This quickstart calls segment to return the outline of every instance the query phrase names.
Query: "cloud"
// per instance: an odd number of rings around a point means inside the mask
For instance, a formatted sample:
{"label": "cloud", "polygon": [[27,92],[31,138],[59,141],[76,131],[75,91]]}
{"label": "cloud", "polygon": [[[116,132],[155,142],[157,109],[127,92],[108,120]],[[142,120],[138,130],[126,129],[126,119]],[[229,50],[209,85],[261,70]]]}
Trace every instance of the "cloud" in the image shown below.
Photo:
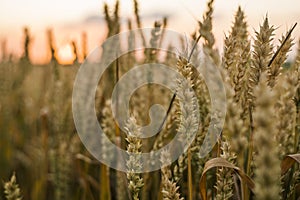
{"label": "cloud", "polygon": [[154,19],[168,17],[166,18],[171,18],[176,15],[174,14],[176,13],[173,13],[169,11],[165,10],[166,11],[159,11],[151,12],[144,14],[141,15],[141,19],[147,20],[151,20]]}
{"label": "cloud", "polygon": [[96,15],[91,15],[89,16],[88,16],[84,19],[82,23],[100,23],[104,21],[104,18],[102,16]]}
{"label": "cloud", "polygon": [[[103,15],[97,14],[91,14],[89,15],[88,15],[81,20],[64,23],[63,26],[65,28],[72,29],[76,28],[80,26],[89,25],[101,25],[105,23],[105,19]],[[164,11],[154,10],[156,11],[147,12],[143,14],[140,15],[141,20],[144,21],[153,21],[162,19],[165,17],[167,17],[169,19],[175,16],[175,15],[176,14],[166,10]],[[133,18],[133,14],[129,15],[131,16],[121,15],[121,23],[127,23],[128,18]]]}
{"label": "cloud", "polygon": [[[165,17],[170,18],[174,16],[176,14],[169,11],[152,11],[154,12],[150,12],[143,14],[140,15],[140,16],[142,20],[154,20],[159,18],[163,18]],[[97,15],[93,14],[95,15],[90,15],[84,18],[83,22],[81,22],[85,24],[94,23],[100,23],[105,21],[104,17],[100,15]],[[121,16],[121,20],[122,22],[126,22],[129,17],[130,16]]]}

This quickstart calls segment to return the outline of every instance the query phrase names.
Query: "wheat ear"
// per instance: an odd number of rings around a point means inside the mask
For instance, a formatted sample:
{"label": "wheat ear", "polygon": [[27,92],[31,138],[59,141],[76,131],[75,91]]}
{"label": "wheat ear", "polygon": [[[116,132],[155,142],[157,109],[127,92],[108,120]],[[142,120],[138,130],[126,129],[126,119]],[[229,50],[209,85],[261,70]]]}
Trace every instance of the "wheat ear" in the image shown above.
{"label": "wheat ear", "polygon": [[22,199],[21,195],[21,191],[18,184],[17,183],[15,172],[11,177],[10,181],[4,183],[4,193],[7,200],[20,200]]}
{"label": "wheat ear", "polygon": [[[170,166],[168,166],[161,168],[162,189],[163,199],[164,200],[183,200],[183,198],[180,198],[179,187],[180,186],[177,186],[175,181],[172,178],[172,174],[170,168]],[[165,162],[169,163],[170,161],[170,152],[166,151],[162,151],[160,160],[162,164],[167,163]]]}
{"label": "wheat ear", "polygon": [[280,45],[278,46],[276,51],[273,57],[270,62],[268,70],[268,85],[272,88],[275,86],[276,82],[276,78],[280,75],[282,68],[283,65],[287,58],[287,55],[293,45],[293,39],[291,38],[291,34],[297,24],[296,24],[278,41],[280,41]]}
{"label": "wheat ear", "polygon": [[275,29],[271,26],[270,26],[268,21],[268,17],[266,17],[263,23],[264,24],[260,26],[260,28],[259,32],[255,30],[256,39],[255,39],[253,48],[254,48],[251,68],[249,69],[248,92],[248,99],[250,106],[254,106],[255,97],[253,93],[253,91],[254,87],[258,84],[260,79],[261,73],[267,69],[268,67],[269,62],[271,59],[273,48],[273,44],[272,44],[274,33],[273,33]]}
{"label": "wheat ear", "polygon": [[[232,170],[227,169],[222,167],[219,167],[217,173],[217,182],[215,187],[217,191],[216,199],[219,200],[227,200],[231,198],[232,198],[233,194],[234,183],[233,178],[233,174]],[[230,144],[224,139],[225,140],[221,142],[221,152],[220,157],[221,157],[227,160],[232,163],[235,163],[236,157],[236,156],[231,150]]]}
{"label": "wheat ear", "polygon": [[256,162],[255,177],[255,198],[260,200],[267,199],[273,200],[280,199],[280,161],[278,155],[278,146],[275,141],[275,136],[272,134],[273,130],[272,123],[274,119],[273,112],[274,106],[274,95],[266,85],[265,83],[261,83],[257,89],[256,87],[255,93],[257,97],[256,105],[256,109],[253,115],[255,124],[255,128],[254,143],[258,153],[256,157]]}
{"label": "wheat ear", "polygon": [[[132,196],[133,200],[139,200],[139,193],[144,184],[143,182],[143,178],[141,178],[140,174],[135,173],[135,171],[141,171],[142,167],[141,159],[137,156],[129,156],[129,159],[126,164],[127,164],[127,172],[128,186]],[[126,141],[128,142],[127,149],[128,152],[136,154],[141,154],[142,141],[138,138],[141,134],[140,127],[137,126],[136,123],[135,119],[131,117],[128,120],[125,127],[127,134]]]}

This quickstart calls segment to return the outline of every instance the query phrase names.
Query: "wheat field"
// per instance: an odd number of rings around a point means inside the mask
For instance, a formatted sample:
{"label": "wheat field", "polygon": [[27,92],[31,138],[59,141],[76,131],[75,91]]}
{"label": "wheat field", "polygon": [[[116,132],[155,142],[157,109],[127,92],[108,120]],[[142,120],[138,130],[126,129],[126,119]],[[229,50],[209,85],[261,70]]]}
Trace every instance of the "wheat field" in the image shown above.
{"label": "wheat field", "polygon": [[[95,100],[95,107],[98,120],[105,133],[112,142],[128,152],[140,153],[158,150],[170,142],[178,130],[186,130],[198,126],[197,133],[191,145],[175,162],[156,171],[140,173],[118,171],[101,163],[90,154],[79,139],[72,115],[72,94],[75,77],[81,63],[76,58],[74,64],[67,66],[62,65],[56,60],[51,30],[49,34],[49,48],[51,52],[51,61],[44,65],[33,65],[29,59],[30,49],[30,34],[28,29],[24,30],[25,38],[23,56],[17,60],[4,55],[0,65],[0,108],[1,112],[0,119],[0,177],[1,181],[0,199],[15,200],[85,200],[150,200],[154,199],[173,200],[215,199],[219,200],[234,199],[246,200],[255,199],[259,200],[300,199],[300,40],[293,36],[297,22],[292,22],[289,29],[276,41],[276,25],[272,25],[267,15],[259,23],[259,29],[255,31],[255,35],[250,35],[246,15],[240,7],[236,8],[231,29],[225,32],[223,50],[217,49],[213,29],[214,0],[209,0],[205,12],[194,33],[189,33],[200,45],[202,49],[193,49],[176,54],[163,54],[159,51],[145,49],[138,54],[131,52],[118,58],[104,74],[98,85]],[[130,99],[130,117],[124,131],[117,127],[110,106],[113,87],[120,77],[135,66],[150,62],[161,63],[171,67],[187,79],[187,86],[177,80],[178,95],[174,96],[168,89],[155,85],[140,87]],[[211,114],[211,101],[209,91],[202,76],[195,69],[194,63],[180,55],[193,56],[196,51],[202,51],[206,57],[197,57],[205,67],[208,62],[213,63],[220,70],[226,92],[226,117],[221,133],[209,154],[201,158],[201,147],[210,124],[218,120],[219,116]],[[157,135],[146,140],[136,137],[141,131],[140,127],[150,122],[147,109],[155,103],[160,103],[165,109],[169,108],[163,128]],[[121,32],[119,10],[121,6],[117,0],[115,6],[110,8],[105,3],[104,12],[108,32],[107,38]],[[144,42],[159,45],[165,40],[164,30],[168,27],[168,18],[154,22],[150,41],[146,41],[143,32],[132,36]],[[194,114],[192,105],[184,106],[185,111],[180,110],[180,99],[185,98],[184,87],[190,87],[195,91],[192,100],[197,104],[199,113]],[[140,17],[138,0],[134,0],[134,20],[129,20],[125,29],[143,28],[143,23]],[[111,156],[109,145],[101,141],[102,153],[107,157]],[[162,152],[159,162],[164,163],[170,159],[170,152]],[[294,45],[297,46],[296,56],[291,60],[286,60]],[[129,159],[128,166],[141,167],[139,161]],[[201,114],[198,123],[193,119],[194,115]],[[186,113],[192,117],[182,119]],[[186,45],[183,37],[182,46]],[[108,81],[115,83],[107,85]]]}

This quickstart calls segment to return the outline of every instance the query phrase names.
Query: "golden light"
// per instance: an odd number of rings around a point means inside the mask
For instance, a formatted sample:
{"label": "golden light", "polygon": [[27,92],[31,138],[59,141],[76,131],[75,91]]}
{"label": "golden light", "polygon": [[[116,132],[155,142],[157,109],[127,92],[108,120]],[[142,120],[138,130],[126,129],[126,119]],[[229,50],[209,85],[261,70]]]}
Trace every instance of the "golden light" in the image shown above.
{"label": "golden light", "polygon": [[73,47],[69,44],[68,44],[61,46],[58,50],[56,56],[57,59],[60,64],[69,65],[67,64],[72,64],[74,62],[75,58],[74,51]]}

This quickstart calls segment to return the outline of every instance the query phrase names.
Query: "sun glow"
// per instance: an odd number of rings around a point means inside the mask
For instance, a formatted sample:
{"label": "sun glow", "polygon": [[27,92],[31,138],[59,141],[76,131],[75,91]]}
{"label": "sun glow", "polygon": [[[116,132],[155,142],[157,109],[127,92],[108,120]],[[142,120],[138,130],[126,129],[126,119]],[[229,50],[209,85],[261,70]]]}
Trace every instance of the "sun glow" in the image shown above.
{"label": "sun glow", "polygon": [[58,50],[56,56],[57,59],[60,64],[66,64],[64,65],[71,64],[73,63],[75,59],[74,50],[72,46],[68,44],[61,46]]}

